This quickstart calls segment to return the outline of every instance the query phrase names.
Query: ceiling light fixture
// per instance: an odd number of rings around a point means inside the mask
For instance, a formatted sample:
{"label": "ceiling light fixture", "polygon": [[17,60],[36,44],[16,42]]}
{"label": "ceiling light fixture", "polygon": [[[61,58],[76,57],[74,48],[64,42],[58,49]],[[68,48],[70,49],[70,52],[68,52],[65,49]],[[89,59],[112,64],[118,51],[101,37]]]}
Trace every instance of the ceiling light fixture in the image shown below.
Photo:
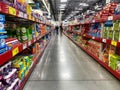
{"label": "ceiling light fixture", "polygon": [[65,10],[65,8],[60,8],[60,10]]}
{"label": "ceiling light fixture", "polygon": [[89,6],[89,4],[85,3],[80,3],[79,6]]}
{"label": "ceiling light fixture", "polygon": [[61,2],[67,2],[67,0],[61,0]]}
{"label": "ceiling light fixture", "polygon": [[66,4],[62,4],[61,3],[60,8],[65,8]]}

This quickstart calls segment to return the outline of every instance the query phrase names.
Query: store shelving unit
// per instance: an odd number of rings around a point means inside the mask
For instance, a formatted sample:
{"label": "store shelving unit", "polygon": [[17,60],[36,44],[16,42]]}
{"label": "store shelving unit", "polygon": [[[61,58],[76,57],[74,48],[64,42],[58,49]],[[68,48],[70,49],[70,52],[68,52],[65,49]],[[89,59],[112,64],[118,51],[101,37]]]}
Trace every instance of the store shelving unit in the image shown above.
{"label": "store shelving unit", "polygon": [[31,15],[18,10],[17,9],[5,4],[2,2],[0,2],[0,13],[1,13],[14,16],[15,17],[16,17],[28,20],[35,22],[39,22],[38,23],[50,25],[50,24],[46,22],[42,22],[40,18],[39,19],[35,17],[34,17]]}
{"label": "store shelving unit", "polygon": [[49,43],[51,41],[48,41],[46,45],[44,47],[40,53],[38,53],[38,54],[34,60],[35,61],[32,66],[30,70],[29,71],[28,75],[25,77],[24,81],[22,81],[20,86],[19,90],[23,90],[24,87],[31,74],[39,60],[39,59],[42,55],[45,49]]}
{"label": "store shelving unit", "polygon": [[[32,14],[28,14],[18,10],[15,8],[5,4],[6,3],[0,2],[0,13],[5,15],[8,16],[18,19],[20,19],[25,21],[29,21],[34,23],[38,23],[44,25],[50,26],[52,28],[53,26],[46,18],[45,19],[44,17],[45,21],[42,21],[42,19],[37,17],[32,16]],[[2,66],[8,62],[12,60],[11,59],[15,57],[15,56],[31,46],[33,44],[37,42],[42,38],[46,36],[51,33],[52,33],[52,30],[48,30],[47,32],[43,33],[37,37],[34,38],[28,41],[21,43],[19,43],[12,47],[12,49],[7,51],[4,53],[0,55],[0,66]],[[22,90],[24,86],[29,78],[31,74],[39,60],[39,59],[43,53],[48,44],[49,44],[50,40],[46,42],[46,44],[36,56],[33,61],[33,63],[30,69],[29,70],[28,74],[25,76],[24,80],[22,80],[21,84],[20,82],[19,90]],[[8,41],[11,39],[6,39],[6,41]]]}
{"label": "store shelving unit", "polygon": [[66,32],[63,33],[74,43],[83,50],[89,55],[95,59],[93,60],[95,60],[102,66],[115,76],[116,78],[120,80],[120,73],[118,73],[118,72],[111,69],[107,64],[102,61],[92,53],[86,49],[86,48],[79,44],[75,41],[68,35],[67,34]]}
{"label": "store shelving unit", "polygon": [[120,47],[120,42],[115,41],[113,40],[102,38],[94,37],[87,34],[83,34],[83,35],[79,32],[75,31],[69,31],[67,32],[73,33],[79,35],[80,35],[87,38],[97,41],[103,43],[111,45],[118,47]]}
{"label": "store shelving unit", "polygon": [[[116,13],[115,9],[118,3],[113,3],[115,2],[108,4],[107,4],[102,10],[98,12],[94,15],[93,16],[88,18],[87,16],[85,19],[85,16],[81,22],[79,23],[73,24],[73,23],[68,25],[64,33],[68,37],[78,46],[82,49],[88,54],[95,59],[98,63],[104,67],[110,72],[117,78],[120,80],[120,76],[119,61],[120,56],[119,52],[120,46],[120,38],[119,34],[120,30],[119,31],[120,14],[116,14]],[[110,10],[112,11],[109,11]]]}
{"label": "store shelving unit", "polygon": [[[18,44],[16,46],[15,45],[13,49],[8,51],[1,55],[0,56],[0,60],[3,60],[0,62],[0,66],[1,66],[7,62],[13,57],[21,52],[25,49],[32,45],[34,43],[41,38],[45,36],[45,35],[50,33],[52,31],[50,31],[48,32],[43,35],[31,40],[24,43]],[[14,55],[13,52],[16,52]]]}

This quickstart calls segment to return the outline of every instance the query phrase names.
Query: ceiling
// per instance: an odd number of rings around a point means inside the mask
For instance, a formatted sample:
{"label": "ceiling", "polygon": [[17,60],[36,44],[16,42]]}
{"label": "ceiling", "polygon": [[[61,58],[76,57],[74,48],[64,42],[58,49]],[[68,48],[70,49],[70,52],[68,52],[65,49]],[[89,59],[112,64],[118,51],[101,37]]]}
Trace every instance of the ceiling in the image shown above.
{"label": "ceiling", "polygon": [[[85,11],[89,8],[93,8],[91,7],[94,6],[97,2],[102,1],[106,1],[104,0],[67,0],[67,2],[63,2],[61,3],[61,0],[48,0],[52,3],[50,3],[52,7],[56,20],[58,20],[58,19],[60,12],[61,11],[62,11],[62,20],[66,19],[67,16],[73,13],[73,14],[77,14],[81,13]],[[60,9],[60,5],[63,4],[67,5],[65,6],[65,10],[61,9],[63,10]]]}
{"label": "ceiling", "polygon": [[[62,12],[62,20],[64,20],[69,17],[73,15],[75,16],[76,14],[76,16],[86,12],[87,10],[91,10],[96,12],[97,11],[101,10],[103,8],[96,9],[95,6],[98,6],[103,7],[105,4],[106,0],[62,0],[67,2],[61,2],[61,0],[48,0],[50,4],[53,14],[55,18],[55,20],[58,20],[60,12]],[[113,1],[120,1],[120,0],[110,0]]]}
{"label": "ceiling", "polygon": [[[98,11],[100,11],[105,4],[106,4],[106,0],[44,0],[48,2],[49,2],[50,6],[51,11],[50,9],[52,15],[50,16],[54,16],[54,18],[57,22],[59,19],[60,13],[62,13],[61,17],[62,15],[61,19],[64,20],[68,19],[74,16],[79,17],[83,16],[81,15],[86,15],[86,13],[88,14],[89,12],[89,14],[93,13],[93,14]],[[35,3],[39,3],[40,7],[40,9],[44,10],[42,11],[47,11],[41,0],[33,0]],[[110,2],[119,1],[120,3],[120,0],[110,0]],[[34,9],[35,7],[36,9],[36,4],[35,5]]]}

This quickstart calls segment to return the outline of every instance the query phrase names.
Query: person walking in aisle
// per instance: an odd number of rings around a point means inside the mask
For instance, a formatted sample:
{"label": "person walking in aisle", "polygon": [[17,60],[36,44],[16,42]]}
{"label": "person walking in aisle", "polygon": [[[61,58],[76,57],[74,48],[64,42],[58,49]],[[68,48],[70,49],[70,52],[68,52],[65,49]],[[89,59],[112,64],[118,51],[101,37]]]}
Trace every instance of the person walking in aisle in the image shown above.
{"label": "person walking in aisle", "polygon": [[61,23],[60,28],[60,34],[61,36],[63,32],[63,28]]}
{"label": "person walking in aisle", "polygon": [[56,35],[58,35],[58,30],[59,28],[57,24],[55,27]]}

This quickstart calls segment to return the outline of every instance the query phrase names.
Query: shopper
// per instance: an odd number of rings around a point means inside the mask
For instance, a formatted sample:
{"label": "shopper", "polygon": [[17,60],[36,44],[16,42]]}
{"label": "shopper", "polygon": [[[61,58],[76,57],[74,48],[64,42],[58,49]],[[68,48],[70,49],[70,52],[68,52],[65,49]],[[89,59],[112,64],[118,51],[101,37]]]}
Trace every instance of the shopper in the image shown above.
{"label": "shopper", "polygon": [[57,36],[58,34],[58,30],[59,28],[56,24],[55,29]]}
{"label": "shopper", "polygon": [[60,34],[61,36],[63,32],[63,28],[61,23],[60,28]]}

